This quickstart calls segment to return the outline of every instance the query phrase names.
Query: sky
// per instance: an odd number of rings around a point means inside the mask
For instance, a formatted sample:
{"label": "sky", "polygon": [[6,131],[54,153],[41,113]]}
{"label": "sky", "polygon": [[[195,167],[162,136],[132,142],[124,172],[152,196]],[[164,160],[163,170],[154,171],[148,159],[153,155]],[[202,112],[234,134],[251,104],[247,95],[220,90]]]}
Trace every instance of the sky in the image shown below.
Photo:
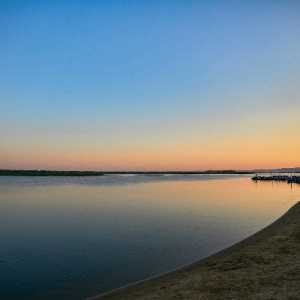
{"label": "sky", "polygon": [[278,168],[300,166],[300,1],[176,1],[76,1],[21,1],[0,1],[0,169],[96,170],[145,171]]}

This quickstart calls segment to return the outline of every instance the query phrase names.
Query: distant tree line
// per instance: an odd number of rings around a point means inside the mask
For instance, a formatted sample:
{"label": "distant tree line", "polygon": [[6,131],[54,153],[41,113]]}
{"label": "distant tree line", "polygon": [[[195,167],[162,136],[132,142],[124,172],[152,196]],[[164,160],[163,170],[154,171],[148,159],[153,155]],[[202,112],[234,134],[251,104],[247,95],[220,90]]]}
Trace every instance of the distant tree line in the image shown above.
{"label": "distant tree line", "polygon": [[167,171],[165,172],[161,171],[157,172],[153,171],[122,171],[68,171],[61,171],[39,170],[8,170],[2,169],[0,172],[0,176],[101,176],[107,174],[143,174],[148,175],[171,174],[180,174],[184,175],[193,174],[249,174],[249,172],[230,170],[218,170],[196,171]]}
{"label": "distant tree line", "polygon": [[205,173],[212,174],[245,174],[243,173],[247,174],[249,172],[243,172],[230,169],[231,170],[209,170],[205,171]]}
{"label": "distant tree line", "polygon": [[59,171],[39,170],[0,170],[0,176],[99,176],[103,175],[103,172],[85,171]]}

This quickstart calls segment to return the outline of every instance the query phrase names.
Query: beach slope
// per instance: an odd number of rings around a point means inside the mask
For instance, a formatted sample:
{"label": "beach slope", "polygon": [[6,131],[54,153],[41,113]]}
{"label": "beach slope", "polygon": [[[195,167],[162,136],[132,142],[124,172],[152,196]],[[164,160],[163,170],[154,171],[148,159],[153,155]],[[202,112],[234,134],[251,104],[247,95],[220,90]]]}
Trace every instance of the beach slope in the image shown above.
{"label": "beach slope", "polygon": [[115,290],[89,299],[91,300],[112,299],[219,299],[300,299],[300,201],[275,222],[248,238],[213,255],[168,273]]}

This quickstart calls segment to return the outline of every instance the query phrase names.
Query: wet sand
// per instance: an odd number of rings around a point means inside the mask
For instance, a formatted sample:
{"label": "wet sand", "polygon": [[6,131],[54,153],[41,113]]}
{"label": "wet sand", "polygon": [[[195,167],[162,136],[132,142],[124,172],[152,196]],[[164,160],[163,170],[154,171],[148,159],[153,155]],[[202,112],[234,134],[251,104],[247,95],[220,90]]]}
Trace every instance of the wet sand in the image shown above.
{"label": "wet sand", "polygon": [[112,299],[236,299],[300,299],[300,201],[275,222],[255,234],[236,244],[204,259],[165,274],[143,281],[91,298],[89,300]]}

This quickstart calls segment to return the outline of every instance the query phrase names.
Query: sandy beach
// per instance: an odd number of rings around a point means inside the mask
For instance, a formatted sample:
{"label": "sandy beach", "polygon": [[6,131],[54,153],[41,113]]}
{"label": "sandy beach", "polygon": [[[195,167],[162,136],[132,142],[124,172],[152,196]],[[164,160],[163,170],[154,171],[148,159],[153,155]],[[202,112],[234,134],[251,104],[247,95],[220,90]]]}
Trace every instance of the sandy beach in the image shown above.
{"label": "sandy beach", "polygon": [[162,275],[140,282],[94,297],[89,300],[112,299],[291,299],[300,299],[300,202],[298,202],[281,217],[273,223],[255,234],[230,247],[210,256],[178,269]]}

